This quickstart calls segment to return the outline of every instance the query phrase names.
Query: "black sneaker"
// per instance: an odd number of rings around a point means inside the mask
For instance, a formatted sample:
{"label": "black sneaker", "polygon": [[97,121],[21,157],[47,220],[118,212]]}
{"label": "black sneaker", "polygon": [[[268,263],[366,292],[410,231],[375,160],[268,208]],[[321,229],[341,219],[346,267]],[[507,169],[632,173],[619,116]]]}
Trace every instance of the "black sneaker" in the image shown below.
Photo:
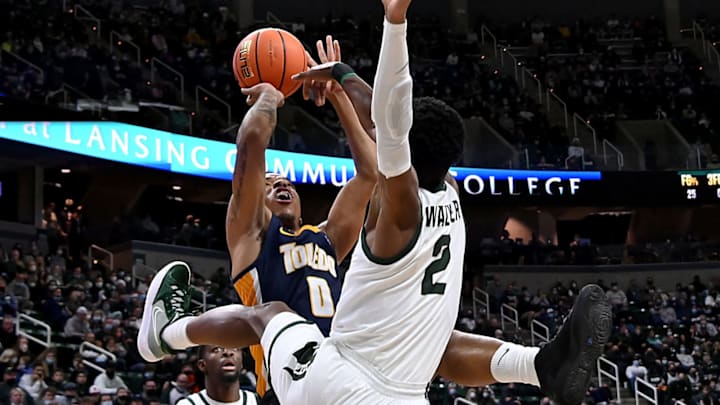
{"label": "black sneaker", "polygon": [[596,285],[587,285],[581,290],[570,314],[553,340],[541,348],[535,359],[535,367],[542,391],[558,405],[579,405],[584,398],[598,358],[603,352],[604,347],[610,337],[612,326],[612,313],[610,305],[602,288]]}

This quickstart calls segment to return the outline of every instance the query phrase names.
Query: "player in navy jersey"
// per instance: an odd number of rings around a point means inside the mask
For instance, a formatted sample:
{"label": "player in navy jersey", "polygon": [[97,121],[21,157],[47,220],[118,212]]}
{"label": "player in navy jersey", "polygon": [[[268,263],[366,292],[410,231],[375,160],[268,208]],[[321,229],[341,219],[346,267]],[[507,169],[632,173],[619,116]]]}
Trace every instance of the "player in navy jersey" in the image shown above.
{"label": "player in navy jersey", "polygon": [[[275,125],[274,105],[271,113],[260,108],[251,109],[240,128],[237,140],[238,153],[233,180],[233,193],[228,208],[226,226],[227,240],[232,262],[232,283],[243,304],[251,306],[273,301],[281,301],[306,318],[316,323],[324,334],[328,336],[341,288],[341,279],[336,266],[343,261],[356,242],[364,221],[363,215],[347,215],[348,212],[364,212],[376,183],[377,173],[376,146],[367,132],[372,128],[363,126],[348,96],[338,84],[305,86],[303,90],[306,100],[313,92],[315,104],[322,106],[326,99],[334,106],[345,132],[356,169],[356,176],[347,183],[339,193],[325,222],[318,226],[304,225],[302,221],[300,197],[292,183],[288,179],[265,171],[265,150],[270,133],[257,134],[256,120],[269,120]],[[255,370],[258,377],[258,393],[264,396],[267,389],[263,350],[258,344],[249,348],[256,364]],[[320,62],[338,61],[340,55],[339,43],[329,39],[326,50],[319,42],[318,50]],[[258,142],[258,136],[265,137],[265,142]]]}
{"label": "player in navy jersey", "polygon": [[[256,261],[247,268],[233,274],[233,285],[243,302],[255,302],[260,303],[275,300],[282,301],[299,313],[314,321],[325,335],[329,334],[332,319],[341,289],[341,278],[337,270],[336,255],[333,243],[322,227],[305,225],[298,228],[286,226],[280,216],[273,214],[265,232],[261,249]],[[298,199],[293,183],[283,177],[270,173],[266,177],[266,187],[269,195],[292,199]]]}

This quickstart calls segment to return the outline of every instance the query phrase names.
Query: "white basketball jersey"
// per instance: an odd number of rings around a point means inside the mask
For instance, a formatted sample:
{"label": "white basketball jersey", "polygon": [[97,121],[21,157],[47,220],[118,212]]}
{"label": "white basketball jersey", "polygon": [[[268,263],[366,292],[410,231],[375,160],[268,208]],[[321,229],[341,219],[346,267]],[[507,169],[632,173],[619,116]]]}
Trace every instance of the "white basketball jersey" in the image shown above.
{"label": "white basketball jersey", "polygon": [[364,232],[353,254],[333,322],[330,340],[335,342],[343,355],[387,387],[425,387],[433,378],[455,325],[459,307],[466,238],[466,230],[457,192],[447,183],[444,189],[434,193],[420,188],[419,194],[422,208],[422,217],[416,238],[397,260],[380,260],[373,257],[366,243]]}

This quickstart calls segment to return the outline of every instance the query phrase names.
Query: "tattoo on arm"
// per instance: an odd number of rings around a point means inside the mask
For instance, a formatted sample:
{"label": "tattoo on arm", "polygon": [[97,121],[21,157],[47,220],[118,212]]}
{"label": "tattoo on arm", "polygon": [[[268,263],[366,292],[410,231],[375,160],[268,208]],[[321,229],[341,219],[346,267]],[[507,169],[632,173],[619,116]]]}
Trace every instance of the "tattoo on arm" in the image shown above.
{"label": "tattoo on arm", "polygon": [[261,96],[258,100],[254,107],[254,109],[266,116],[270,124],[273,128],[277,123],[277,102],[266,96]]}

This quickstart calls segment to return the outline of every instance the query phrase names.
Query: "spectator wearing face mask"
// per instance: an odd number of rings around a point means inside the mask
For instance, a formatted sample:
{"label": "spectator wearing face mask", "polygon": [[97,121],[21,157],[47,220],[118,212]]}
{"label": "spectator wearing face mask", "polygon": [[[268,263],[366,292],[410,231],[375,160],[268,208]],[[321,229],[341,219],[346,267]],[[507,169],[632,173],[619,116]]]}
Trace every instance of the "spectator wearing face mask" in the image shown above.
{"label": "spectator wearing face mask", "polygon": [[[13,367],[7,367],[3,374],[3,380],[0,384],[0,404],[29,405],[34,405],[34,402],[29,394],[22,389],[18,387],[17,372]],[[20,400],[19,402],[13,401],[13,395],[17,395]],[[17,390],[19,392],[13,392]]]}
{"label": "spectator wearing face mask", "polygon": [[27,338],[23,336],[22,336],[18,338],[17,343],[16,350],[19,356],[29,355],[29,343]]}
{"label": "spectator wearing face mask", "polygon": [[113,405],[112,395],[108,394],[102,394],[100,398],[100,405]]}
{"label": "spectator wearing face mask", "polygon": [[640,360],[634,360],[631,365],[626,368],[625,372],[631,392],[634,392],[635,382],[638,378],[641,379],[646,380],[648,372],[647,368],[641,365]]}
{"label": "spectator wearing face mask", "polygon": [[44,364],[50,375],[54,372],[57,367],[57,349],[53,348],[48,348],[39,355],[36,360],[40,363]]}
{"label": "spectator wearing face mask", "polygon": [[101,393],[115,394],[119,388],[127,389],[127,385],[125,383],[120,377],[116,375],[116,365],[112,362],[108,362],[104,371],[95,378],[93,386],[99,389]]}
{"label": "spectator wearing face mask", "polygon": [[142,396],[145,401],[150,401],[150,400],[159,398],[160,394],[160,390],[159,389],[156,381],[152,379],[147,379],[143,385],[143,389]]}

